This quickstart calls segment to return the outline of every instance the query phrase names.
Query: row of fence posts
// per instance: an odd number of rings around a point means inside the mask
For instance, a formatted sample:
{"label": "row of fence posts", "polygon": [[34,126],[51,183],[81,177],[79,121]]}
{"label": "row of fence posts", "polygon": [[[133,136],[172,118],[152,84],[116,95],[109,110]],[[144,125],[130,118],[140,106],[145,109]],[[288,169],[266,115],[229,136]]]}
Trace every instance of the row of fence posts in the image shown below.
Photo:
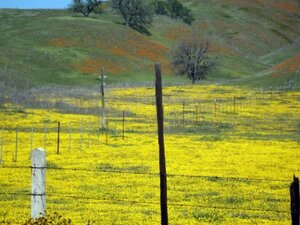
{"label": "row of fence posts", "polygon": [[[31,217],[34,219],[45,215],[46,209],[46,151],[43,149],[34,149],[31,153],[31,169],[32,167],[31,174],[32,178],[31,193]],[[294,176],[294,179],[290,186],[291,208],[290,207],[291,213],[292,225],[299,225],[299,200],[300,202],[299,193],[299,179]]]}
{"label": "row of fence posts", "polygon": [[[15,127],[15,150],[13,154],[13,162],[17,162],[18,161],[19,139],[19,127]],[[57,121],[57,141],[56,154],[60,154],[61,153],[60,149],[61,145],[61,123]],[[3,161],[4,149],[5,142],[4,137],[4,128],[2,128],[0,146],[0,163],[1,165]],[[109,145],[109,120],[107,117],[106,121],[105,136],[105,143]],[[68,125],[69,135],[68,140],[69,138],[69,145],[68,149],[70,154],[72,147],[72,129],[69,123]],[[125,138],[125,113],[123,110],[122,115],[122,140],[126,139]],[[83,131],[82,124],[81,122],[80,129],[80,136],[79,149],[82,150],[83,142]],[[30,140],[30,149],[33,149],[34,129],[35,128],[31,127]],[[44,127],[44,148],[46,151],[47,147],[47,129],[45,125]],[[88,133],[88,145],[90,149],[91,147],[91,127],[89,122]],[[100,144],[100,128],[98,128],[97,133],[98,144]],[[116,123],[114,128],[116,134]],[[115,139],[117,138],[115,133]]]}
{"label": "row of fence posts", "polygon": [[[193,117],[197,125],[202,116],[202,120],[204,123],[205,115],[203,105],[197,103],[195,106],[195,114]],[[184,127],[188,124],[187,115],[186,104],[183,100],[182,107],[182,117],[181,122],[179,115],[175,114],[174,116],[174,120],[173,124],[176,123],[176,119],[178,118],[180,124]],[[16,139],[15,142],[15,152],[13,155],[13,161],[17,163],[18,157],[18,148],[19,142],[18,144],[19,129],[17,126],[15,132]],[[60,154],[60,139],[61,125],[58,121],[57,130],[57,154]],[[2,128],[1,148],[0,151],[0,164],[3,160],[4,136],[4,128]],[[105,136],[105,143],[108,144],[109,138],[109,122],[107,117],[106,121]],[[125,111],[122,111],[122,138],[124,141],[125,135]],[[72,146],[72,129],[69,123],[68,125],[69,133],[69,152],[71,152]],[[231,110],[235,113],[238,110],[236,97],[234,96],[231,101],[233,105]],[[218,99],[214,99],[214,106],[211,113],[214,113],[214,117],[217,118],[218,109],[217,105]],[[83,129],[81,121],[80,130],[80,138],[79,149],[82,150],[83,142]],[[47,127],[45,124],[44,129],[44,149],[47,150]],[[32,150],[34,132],[34,128],[32,126],[31,130],[30,143],[30,147]],[[90,121],[89,124],[88,131],[89,141],[88,146],[91,147],[91,132]],[[97,135],[98,139],[98,144],[100,144],[100,127],[98,127]],[[168,114],[168,125],[165,129],[169,129],[171,124],[170,118],[170,114]],[[115,134],[116,132],[116,123],[115,125]],[[199,112],[199,105],[201,110]],[[116,139],[116,134],[115,137]]]}
{"label": "row of fence posts", "polygon": [[[199,124],[199,123],[202,117],[202,121],[204,122],[205,118],[205,112],[206,112],[202,104],[195,103],[195,110],[193,114],[193,118],[190,123],[193,124],[191,123]],[[184,127],[189,124],[188,123],[187,112],[188,112],[185,101],[183,101],[182,104],[182,113],[181,111],[182,118],[179,117],[178,114],[174,114],[173,125],[177,125],[176,124],[177,119],[179,121],[178,124],[183,126]],[[215,99],[214,101],[214,105],[212,108],[211,113],[214,114],[214,118],[218,117],[217,116],[221,111],[218,106],[218,99]],[[236,102],[236,98],[234,95],[232,102],[233,102],[232,111],[234,113],[236,113],[238,109],[237,106]],[[168,127],[165,128],[168,129],[171,124],[171,118],[170,113],[167,114],[168,122]],[[199,109],[200,106],[200,111]]]}

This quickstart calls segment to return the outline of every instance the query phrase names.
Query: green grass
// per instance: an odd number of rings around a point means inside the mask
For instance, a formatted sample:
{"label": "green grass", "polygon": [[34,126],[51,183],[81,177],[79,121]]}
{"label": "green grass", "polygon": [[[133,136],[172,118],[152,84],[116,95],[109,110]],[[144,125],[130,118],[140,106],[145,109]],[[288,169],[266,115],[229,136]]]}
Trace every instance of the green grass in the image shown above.
{"label": "green grass", "polygon": [[[191,37],[210,40],[211,45],[226,50],[213,52],[213,56],[218,56],[218,69],[211,72],[206,82],[213,83],[227,82],[233,80],[252,76],[265,70],[272,65],[280,62],[296,54],[300,42],[290,43],[299,38],[300,20],[299,14],[288,13],[275,7],[275,1],[271,1],[268,5],[264,6],[248,1],[241,3],[226,3],[222,1],[213,2],[205,0],[198,1],[192,0],[187,0],[183,3],[191,8],[196,18],[192,27],[164,16],[156,16],[150,30],[151,36],[142,35],[121,25],[122,19],[108,8],[102,15],[92,15],[88,18],[62,10],[30,10],[0,9],[0,70],[12,72],[24,78],[34,85],[56,84],[69,85],[93,85],[99,75],[100,67],[106,67],[107,83],[112,84],[132,84],[153,82],[153,61],[162,61],[164,70],[171,74],[164,77],[165,83],[180,83],[186,81],[185,77],[174,76],[175,73],[166,68],[171,60],[170,52],[179,40]],[[85,72],[82,67],[94,67]],[[253,85],[259,85],[259,82],[251,81]],[[286,17],[284,21],[277,16]],[[86,63],[90,61],[95,64],[91,65]],[[157,49],[165,48],[164,52]],[[265,77],[267,83],[269,78]],[[116,49],[120,52],[116,54]]]}

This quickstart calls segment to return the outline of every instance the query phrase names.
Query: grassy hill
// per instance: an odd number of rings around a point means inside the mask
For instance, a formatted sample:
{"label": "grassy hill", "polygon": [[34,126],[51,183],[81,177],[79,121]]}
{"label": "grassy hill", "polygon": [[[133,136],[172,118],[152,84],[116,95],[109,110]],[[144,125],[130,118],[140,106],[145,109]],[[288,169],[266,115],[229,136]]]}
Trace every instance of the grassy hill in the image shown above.
{"label": "grassy hill", "polygon": [[[270,1],[262,0],[251,1],[226,0],[186,0],[182,2],[193,10],[196,20],[191,27],[179,21],[163,16],[155,16],[153,25],[150,30],[151,36],[143,35],[120,24],[121,18],[108,8],[102,15],[94,15],[87,19],[64,10],[14,10],[0,9],[0,69],[3,73],[12,74],[34,84],[46,84],[89,85],[94,84],[99,75],[100,68],[104,67],[108,78],[107,82],[112,84],[125,83],[141,83],[153,81],[153,62],[158,61],[162,62],[165,82],[178,83],[186,81],[183,77],[175,76],[169,65],[170,61],[170,52],[178,41],[192,36],[201,39],[209,39],[211,43],[211,54],[218,57],[219,67],[211,73],[207,82],[227,82],[236,80],[244,84],[268,86],[271,82],[279,86],[296,77],[300,62],[299,57],[300,17],[299,2],[292,0],[285,4],[275,0]],[[293,69],[282,70],[282,63],[292,61]],[[280,72],[284,75],[278,75],[276,64],[280,67]]]}

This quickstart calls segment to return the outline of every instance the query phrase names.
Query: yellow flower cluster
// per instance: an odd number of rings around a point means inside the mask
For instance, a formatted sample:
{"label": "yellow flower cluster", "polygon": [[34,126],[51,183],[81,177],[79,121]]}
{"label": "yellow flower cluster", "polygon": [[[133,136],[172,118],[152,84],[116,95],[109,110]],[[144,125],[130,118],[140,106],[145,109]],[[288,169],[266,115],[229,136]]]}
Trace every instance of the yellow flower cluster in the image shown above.
{"label": "yellow flower cluster", "polygon": [[[299,164],[300,92],[281,93],[246,90],[238,87],[205,85],[165,87],[164,92],[165,141],[168,180],[169,224],[290,224],[289,204],[289,187],[293,174],[300,175]],[[160,224],[158,148],[154,88],[109,89],[106,102],[108,126],[106,130],[101,127],[101,114],[86,114],[64,113],[55,109],[51,110],[23,108],[16,111],[13,105],[7,105],[0,113],[0,158],[2,166],[0,170],[0,221],[7,220],[18,223],[26,220],[30,214],[30,183],[31,175],[29,154],[32,148],[43,147],[47,152],[47,212],[57,211],[77,224],[85,224],[93,220],[97,224]],[[95,94],[91,101],[81,102],[68,96],[68,102],[82,108],[94,106],[99,107],[101,102]],[[57,121],[61,124],[59,155],[57,153]],[[61,99],[52,99],[54,102]]]}

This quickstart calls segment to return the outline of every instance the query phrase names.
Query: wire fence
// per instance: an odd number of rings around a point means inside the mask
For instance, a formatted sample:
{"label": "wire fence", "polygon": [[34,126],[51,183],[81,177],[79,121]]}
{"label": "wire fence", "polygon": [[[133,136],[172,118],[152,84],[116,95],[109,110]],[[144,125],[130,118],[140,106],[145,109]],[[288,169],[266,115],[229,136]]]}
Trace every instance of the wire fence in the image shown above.
{"label": "wire fence", "polygon": [[[60,154],[71,153],[105,145],[114,144],[126,145],[134,134],[144,135],[154,139],[156,132],[154,110],[154,98],[150,97],[136,98],[132,96],[116,96],[112,94],[107,99],[109,103],[107,110],[108,127],[102,129],[101,124],[100,109],[97,96],[78,100],[61,99],[57,100],[49,100],[41,98],[27,101],[27,106],[47,109],[49,108],[58,109],[62,112],[71,112],[91,116],[81,120],[66,122],[62,121],[60,129],[61,136],[58,138],[57,121],[46,120],[42,123],[38,122],[31,125],[26,124],[17,126],[9,125],[0,127],[0,170],[3,176],[9,170],[29,173],[31,166],[23,166],[29,161],[22,161],[38,143],[50,152],[56,153],[58,139],[60,143]],[[296,116],[287,117],[274,127],[274,118],[271,113],[263,119],[255,118],[251,120],[245,114],[243,120],[236,121],[237,116],[243,116],[243,112],[251,110],[255,111],[259,107],[266,107],[270,102],[279,101],[300,101],[300,96],[279,92],[270,91],[265,93],[254,93],[228,98],[214,98],[201,100],[176,98],[166,98],[165,105],[165,134],[185,134],[189,132],[195,132],[200,137],[206,138],[210,135],[217,139],[226,134],[226,138],[252,138],[256,140],[263,137],[258,131],[267,131],[268,134],[272,133],[277,138],[285,138],[297,141]],[[191,183],[200,183],[192,179],[200,179],[210,182],[229,182],[233,186],[240,182],[249,183],[253,186],[269,188],[271,192],[261,193],[255,196],[252,191],[253,200],[274,200],[275,204],[259,207],[245,207],[242,200],[238,207],[233,207],[229,204],[218,205],[199,203],[196,197],[192,198],[193,202],[185,202],[181,199],[171,198],[168,206],[185,210],[201,208],[211,210],[251,212],[279,214],[284,214],[286,219],[290,211],[285,209],[289,202],[288,193],[289,180],[263,177],[213,176],[209,174],[185,174],[169,173],[167,179],[189,179]],[[158,180],[159,174],[150,172],[99,168],[94,168],[87,164],[77,168],[73,163],[66,167],[49,163],[46,169],[51,172],[67,172],[83,174],[90,173],[94,176],[107,175],[116,179],[120,176],[128,175],[145,179],[149,177]],[[63,192],[49,188],[48,197],[74,200],[91,201],[104,204],[119,205],[125,204],[134,205],[148,205],[159,206],[159,200],[139,200],[115,197],[107,199],[102,196],[92,196],[82,193]],[[23,189],[15,192],[9,192],[6,187],[0,191],[1,196],[12,196],[28,198],[31,194]],[[133,109],[127,106],[128,102],[135,102],[138,107],[150,105],[149,112],[145,115],[140,114],[138,109]],[[185,191],[184,195],[191,195],[190,190],[181,187],[180,193]],[[280,195],[272,192],[276,188],[280,189]],[[135,192],[124,185],[124,189],[130,192]],[[115,102],[122,102],[116,107]],[[269,134],[265,138],[272,138]],[[170,190],[174,189],[171,185]]]}

